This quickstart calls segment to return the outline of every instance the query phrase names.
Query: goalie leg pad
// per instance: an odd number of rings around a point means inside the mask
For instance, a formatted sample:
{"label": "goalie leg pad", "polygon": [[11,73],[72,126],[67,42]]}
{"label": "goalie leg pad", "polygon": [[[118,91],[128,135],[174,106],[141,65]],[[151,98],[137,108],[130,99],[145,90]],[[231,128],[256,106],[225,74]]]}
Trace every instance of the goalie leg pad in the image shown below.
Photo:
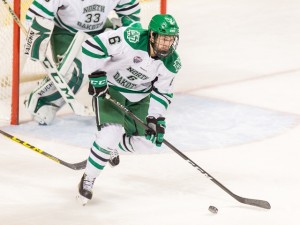
{"label": "goalie leg pad", "polygon": [[56,107],[52,106],[45,105],[42,107],[33,115],[33,119],[40,125],[50,125],[54,119],[57,111],[58,109]]}
{"label": "goalie leg pad", "polygon": [[50,125],[55,117],[57,111],[63,106],[64,102],[63,100],[57,92],[57,91],[53,83],[46,77],[38,86],[35,90],[34,90],[26,97],[24,102],[26,110],[31,114],[32,118],[40,124],[43,125]]}
{"label": "goalie leg pad", "polygon": [[76,34],[68,49],[64,55],[61,61],[58,66],[58,69],[61,75],[62,74],[66,79],[66,81],[71,82],[74,87],[74,94],[83,86],[88,83],[88,79],[86,75],[85,78],[82,73],[81,58],[81,49],[82,43],[90,37],[91,36],[80,31],[76,33]]}
{"label": "goalie leg pad", "polygon": [[[45,124],[50,124],[54,118],[56,113],[65,103],[64,99],[62,97],[51,80],[50,81],[48,77],[43,80],[39,86],[28,95],[25,101],[25,106],[29,113],[34,116],[38,116],[39,120],[45,120]],[[84,78],[82,73],[81,64],[79,60],[75,58],[74,62],[65,76],[65,80],[74,93],[75,95],[82,86],[86,84],[88,80]],[[45,106],[52,108],[52,110],[40,110]],[[46,115],[43,113],[50,113],[51,111],[51,116]]]}
{"label": "goalie leg pad", "polygon": [[40,17],[34,17],[28,32],[24,49],[24,54],[29,57],[33,60],[43,61],[45,60],[47,48],[49,44],[50,38],[52,34],[54,26],[54,23],[50,20]]}
{"label": "goalie leg pad", "polygon": [[62,57],[58,66],[58,68],[59,72],[63,75],[67,73],[70,69],[76,57],[79,61],[80,60],[81,50],[82,43],[86,40],[91,37],[90,35],[83,33],[85,32],[78,31],[74,37],[67,50]]}
{"label": "goalie leg pad", "polygon": [[[27,97],[25,101],[25,106],[28,111],[33,117],[36,121],[44,125],[50,125],[55,117],[56,113],[65,103],[61,95],[60,95],[52,81],[49,80],[49,78],[45,78],[37,88],[30,93]],[[79,89],[87,83],[88,79],[83,76],[82,71],[80,59],[81,49],[81,43],[86,40],[89,36],[82,32],[78,32],[75,36],[66,53],[64,58],[59,65],[59,71],[62,75],[69,86],[75,94],[79,91]]]}

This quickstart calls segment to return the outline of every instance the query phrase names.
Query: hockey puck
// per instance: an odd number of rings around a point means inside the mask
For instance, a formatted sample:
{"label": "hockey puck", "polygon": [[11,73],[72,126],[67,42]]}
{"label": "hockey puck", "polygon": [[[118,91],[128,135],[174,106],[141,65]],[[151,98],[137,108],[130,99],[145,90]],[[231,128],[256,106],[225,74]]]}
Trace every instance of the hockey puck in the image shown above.
{"label": "hockey puck", "polygon": [[218,209],[214,206],[209,206],[208,210],[213,213],[215,214],[218,213]]}

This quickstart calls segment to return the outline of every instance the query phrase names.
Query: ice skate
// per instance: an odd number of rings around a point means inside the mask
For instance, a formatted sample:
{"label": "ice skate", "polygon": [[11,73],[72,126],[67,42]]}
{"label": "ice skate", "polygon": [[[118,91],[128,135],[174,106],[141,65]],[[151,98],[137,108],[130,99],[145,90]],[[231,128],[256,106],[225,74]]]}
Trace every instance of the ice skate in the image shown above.
{"label": "ice skate", "polygon": [[109,162],[112,167],[113,167],[117,166],[120,162],[119,154],[117,150],[115,149],[116,150],[112,150],[110,154],[110,158],[108,162]]}
{"label": "ice skate", "polygon": [[77,197],[78,200],[81,201],[83,206],[85,206],[90,199],[91,201],[93,193],[92,190],[95,179],[96,178],[90,178],[85,174],[83,174],[83,175],[80,182],[78,186],[79,195]]}

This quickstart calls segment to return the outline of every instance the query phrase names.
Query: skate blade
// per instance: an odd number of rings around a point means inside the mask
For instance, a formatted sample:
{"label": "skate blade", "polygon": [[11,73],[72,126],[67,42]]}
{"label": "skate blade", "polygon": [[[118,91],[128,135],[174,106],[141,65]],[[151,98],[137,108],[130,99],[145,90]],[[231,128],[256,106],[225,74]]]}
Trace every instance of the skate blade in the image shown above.
{"label": "skate blade", "polygon": [[77,195],[76,198],[79,203],[83,205],[81,206],[85,206],[88,202],[90,200],[80,195]]}

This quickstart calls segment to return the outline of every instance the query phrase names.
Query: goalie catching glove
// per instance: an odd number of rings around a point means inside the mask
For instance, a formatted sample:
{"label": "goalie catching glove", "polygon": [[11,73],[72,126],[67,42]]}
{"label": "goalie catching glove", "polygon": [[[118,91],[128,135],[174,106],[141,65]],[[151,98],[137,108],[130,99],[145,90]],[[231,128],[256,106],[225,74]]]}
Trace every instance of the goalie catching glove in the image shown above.
{"label": "goalie catching glove", "polygon": [[146,119],[147,123],[147,126],[152,129],[147,129],[145,132],[146,139],[151,141],[152,143],[156,144],[157,148],[161,146],[164,139],[165,130],[166,126],[165,119],[164,117],[160,117],[156,118],[152,116],[148,116]]}
{"label": "goalie catching glove", "polygon": [[89,86],[88,90],[89,94],[93,96],[94,97],[99,97],[104,98],[108,90],[107,79],[106,72],[102,71],[98,71],[93,73],[88,76],[89,80]]}

